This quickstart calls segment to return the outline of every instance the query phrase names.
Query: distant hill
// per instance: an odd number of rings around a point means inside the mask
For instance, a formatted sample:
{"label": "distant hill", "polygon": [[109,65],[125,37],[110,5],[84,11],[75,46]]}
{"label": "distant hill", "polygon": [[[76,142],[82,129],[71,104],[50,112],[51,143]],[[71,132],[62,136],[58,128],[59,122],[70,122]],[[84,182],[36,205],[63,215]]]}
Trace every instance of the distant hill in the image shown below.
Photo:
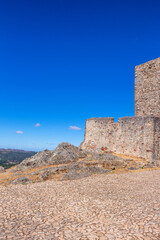
{"label": "distant hill", "polygon": [[9,168],[13,166],[18,164],[24,160],[24,159],[29,158],[37,153],[37,152],[32,151],[28,151],[15,149],[8,149],[0,148],[0,166],[3,166],[5,168]]}

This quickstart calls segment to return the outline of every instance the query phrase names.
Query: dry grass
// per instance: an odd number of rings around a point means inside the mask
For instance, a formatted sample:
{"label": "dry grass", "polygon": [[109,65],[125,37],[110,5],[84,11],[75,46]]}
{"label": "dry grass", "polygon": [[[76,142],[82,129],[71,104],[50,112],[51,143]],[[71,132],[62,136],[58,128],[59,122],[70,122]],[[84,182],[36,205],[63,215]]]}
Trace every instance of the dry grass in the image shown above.
{"label": "dry grass", "polygon": [[[34,182],[39,182],[40,180],[40,176],[41,172],[38,171],[44,170],[47,168],[60,167],[66,165],[70,165],[70,163],[66,163],[68,164],[58,164],[60,165],[55,164],[51,165],[47,165],[30,169],[24,170],[25,171],[12,172],[12,171],[15,167],[15,166],[11,168],[6,170],[6,172],[2,173],[0,173],[0,184],[6,185],[11,182],[17,178],[22,177],[27,177]],[[141,158],[132,157],[120,154],[112,153],[114,155],[120,157],[124,159],[124,163],[128,164],[127,165],[126,167],[120,166],[117,165],[115,169],[112,171],[108,173],[111,174],[120,174],[128,172],[142,172],[146,170],[149,171],[156,170],[160,169],[160,168],[156,167],[144,169],[139,166],[143,166],[144,163],[148,163],[145,159]],[[84,162],[84,166],[85,168],[87,163],[91,166],[96,166],[107,169],[112,169],[112,166],[110,166],[104,167],[102,162],[101,161],[92,159],[93,160],[87,160],[89,161],[83,159],[79,159],[78,162],[82,163],[82,166]],[[50,176],[48,180],[53,179],[57,181],[61,179],[61,177],[65,174],[66,170],[59,172]],[[138,169],[131,170],[127,168],[133,167]],[[90,155],[87,156],[90,157]]]}
{"label": "dry grass", "polygon": [[[19,177],[23,177],[23,176],[27,177],[33,181],[33,182],[37,182],[40,181],[39,174],[40,176],[40,173],[36,175],[32,175],[32,173],[37,172],[44,169],[48,168],[59,167],[64,165],[65,164],[61,164],[57,165],[58,164],[54,165],[47,165],[35,168],[29,169],[22,171],[15,172],[11,172],[11,170],[15,168],[15,166],[11,168],[6,170],[6,172],[2,173],[0,173],[0,184],[6,184],[14,180]],[[55,180],[59,180],[63,175],[65,172],[60,173],[62,174],[54,174],[54,178]],[[48,178],[53,179],[53,177],[52,175]],[[70,165],[68,164],[70,163],[66,164],[65,165]]]}
{"label": "dry grass", "polygon": [[137,157],[135,157],[127,155],[114,153],[112,152],[113,155],[120,157],[124,159],[130,159],[136,161],[141,161],[146,162],[148,161],[143,158]]}

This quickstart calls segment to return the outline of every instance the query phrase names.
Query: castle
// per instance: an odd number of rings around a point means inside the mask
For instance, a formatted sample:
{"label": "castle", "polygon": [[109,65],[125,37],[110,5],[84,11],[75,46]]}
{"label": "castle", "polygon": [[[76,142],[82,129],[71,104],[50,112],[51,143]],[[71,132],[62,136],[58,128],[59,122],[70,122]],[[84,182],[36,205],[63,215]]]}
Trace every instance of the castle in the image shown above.
{"label": "castle", "polygon": [[157,163],[160,162],[160,58],[158,58],[153,60],[137,66],[135,68],[135,117],[127,117],[119,118],[118,122],[114,122],[114,118],[92,118],[86,120],[85,133],[84,141],[81,143],[80,148],[85,150],[106,151],[129,156],[143,158],[151,162]]}

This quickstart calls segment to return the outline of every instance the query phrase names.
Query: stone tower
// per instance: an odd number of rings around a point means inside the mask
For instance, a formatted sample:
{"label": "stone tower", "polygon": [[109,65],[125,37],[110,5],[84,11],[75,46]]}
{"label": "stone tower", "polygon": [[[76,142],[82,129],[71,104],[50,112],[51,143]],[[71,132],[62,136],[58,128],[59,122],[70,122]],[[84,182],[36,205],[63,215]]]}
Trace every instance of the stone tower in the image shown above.
{"label": "stone tower", "polygon": [[160,58],[158,58],[153,60],[137,66],[135,68],[135,116],[155,116],[160,117]]}
{"label": "stone tower", "polygon": [[154,162],[160,165],[160,58],[156,59],[148,62],[137,66],[135,69],[135,116],[131,117],[127,117],[119,118],[118,122],[114,122],[114,118],[92,118],[86,120],[85,133],[84,141],[81,143],[80,148],[86,150],[99,152],[106,151],[118,154],[121,154],[133,157],[144,158],[149,161]]}

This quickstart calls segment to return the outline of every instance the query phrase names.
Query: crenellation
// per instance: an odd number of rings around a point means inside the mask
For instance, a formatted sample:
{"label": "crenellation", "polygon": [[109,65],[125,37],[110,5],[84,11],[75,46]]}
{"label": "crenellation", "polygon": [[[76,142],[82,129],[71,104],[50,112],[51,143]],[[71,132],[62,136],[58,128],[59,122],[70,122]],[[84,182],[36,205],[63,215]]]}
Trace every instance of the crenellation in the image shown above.
{"label": "crenellation", "polygon": [[86,120],[85,133],[85,137],[83,141],[80,146],[82,149],[86,149],[92,151],[104,151],[113,152],[118,154],[122,154],[135,157],[140,157],[150,161],[160,161],[160,58],[159,58],[137,66],[136,65],[135,72],[135,117],[127,117],[119,118],[117,123],[114,122],[114,118],[92,118]]}

